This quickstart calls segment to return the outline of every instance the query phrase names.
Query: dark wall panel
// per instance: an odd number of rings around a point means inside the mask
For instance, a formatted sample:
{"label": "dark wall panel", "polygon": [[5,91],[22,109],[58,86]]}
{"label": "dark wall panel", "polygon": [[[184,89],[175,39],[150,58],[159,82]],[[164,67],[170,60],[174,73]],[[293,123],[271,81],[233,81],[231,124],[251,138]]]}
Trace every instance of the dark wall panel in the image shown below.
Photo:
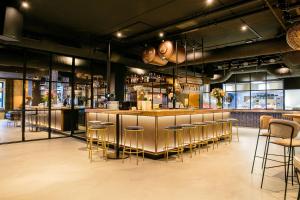
{"label": "dark wall panel", "polygon": [[298,77],[296,78],[290,78],[284,79],[284,89],[300,89],[300,76],[298,79]]}

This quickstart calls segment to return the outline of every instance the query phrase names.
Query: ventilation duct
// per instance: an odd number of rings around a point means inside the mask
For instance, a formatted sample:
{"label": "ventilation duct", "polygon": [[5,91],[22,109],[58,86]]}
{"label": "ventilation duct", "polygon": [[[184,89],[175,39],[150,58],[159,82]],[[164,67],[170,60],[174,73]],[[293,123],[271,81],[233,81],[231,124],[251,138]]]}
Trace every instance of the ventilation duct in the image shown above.
{"label": "ventilation duct", "polygon": [[1,5],[0,8],[0,39],[6,41],[18,41],[20,40],[22,35],[23,21],[23,17],[19,10],[13,7],[9,6],[8,7]]}
{"label": "ventilation duct", "polygon": [[267,72],[267,73],[275,78],[285,78],[296,77],[300,77],[300,52],[296,51],[295,52],[291,52],[284,54],[282,58],[283,64],[289,68],[289,72],[287,73],[281,74],[277,71],[283,66],[280,64],[276,64],[270,65],[272,64],[267,64],[264,66],[259,67],[255,66],[241,69],[235,68],[237,69],[231,69],[229,72],[219,79],[211,81],[211,84],[222,83],[227,81],[232,75],[237,74],[255,73],[260,72]]}

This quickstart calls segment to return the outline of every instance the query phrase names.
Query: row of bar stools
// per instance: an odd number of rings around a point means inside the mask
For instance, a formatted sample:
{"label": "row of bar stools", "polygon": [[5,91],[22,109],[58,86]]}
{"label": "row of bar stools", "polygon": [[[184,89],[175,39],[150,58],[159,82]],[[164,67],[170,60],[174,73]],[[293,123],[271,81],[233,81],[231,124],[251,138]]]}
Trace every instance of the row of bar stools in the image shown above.
{"label": "row of bar stools", "polygon": [[199,150],[199,154],[202,146],[202,145],[206,145],[207,149],[208,152],[208,141],[209,143],[208,136],[208,132],[207,125],[208,127],[207,123],[203,122],[196,122],[192,124],[195,126],[196,126],[197,136],[196,142],[198,146]]}
{"label": "row of bar stools", "polygon": [[[190,154],[192,158],[193,150],[196,146],[197,148],[196,135],[196,130],[197,130],[195,125],[189,124],[183,124],[179,125],[181,126],[183,130],[184,144],[185,145],[187,145],[190,151]],[[185,139],[185,135],[186,136],[188,137],[188,141],[186,143]],[[196,154],[196,151],[195,152]]]}
{"label": "row of bar stools", "polygon": [[[124,131],[123,156],[123,162],[124,164],[125,153],[129,154],[130,160],[131,158],[131,154],[136,154],[137,162],[137,166],[138,164],[139,157],[138,159],[139,154],[142,154],[143,162],[144,160],[144,128],[141,126],[127,126]],[[135,149],[133,146],[132,148],[132,138],[133,134],[135,137],[136,145]],[[129,136],[129,147],[126,147],[127,136],[128,138]],[[141,138],[141,150],[139,147],[139,135]]]}
{"label": "row of bar stools", "polygon": [[[165,137],[165,148],[164,146],[165,153],[165,157],[167,162],[168,162],[169,156],[169,152],[176,152],[178,158],[181,158],[182,163],[183,161],[184,142],[184,131],[183,127],[179,126],[169,126],[165,128],[164,127]],[[170,136],[172,136],[171,139],[174,139],[174,145],[172,146],[170,146]]]}

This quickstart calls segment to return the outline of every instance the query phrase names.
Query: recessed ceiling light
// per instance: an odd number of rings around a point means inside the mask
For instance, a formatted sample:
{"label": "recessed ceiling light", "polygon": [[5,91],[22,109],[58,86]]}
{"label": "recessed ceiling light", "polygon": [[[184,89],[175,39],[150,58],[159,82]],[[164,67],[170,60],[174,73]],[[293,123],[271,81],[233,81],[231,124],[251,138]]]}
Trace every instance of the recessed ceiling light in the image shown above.
{"label": "recessed ceiling light", "polygon": [[206,0],[206,4],[208,5],[212,4],[214,0]]}
{"label": "recessed ceiling light", "polygon": [[164,32],[159,32],[159,37],[162,38],[164,37]]}
{"label": "recessed ceiling light", "polygon": [[123,36],[121,32],[119,30],[116,34],[117,37],[120,38]]}
{"label": "recessed ceiling light", "polygon": [[22,8],[27,9],[30,7],[29,3],[26,1],[22,1],[21,6]]}
{"label": "recessed ceiling light", "polygon": [[248,29],[247,25],[243,25],[241,28],[242,31],[246,31]]}

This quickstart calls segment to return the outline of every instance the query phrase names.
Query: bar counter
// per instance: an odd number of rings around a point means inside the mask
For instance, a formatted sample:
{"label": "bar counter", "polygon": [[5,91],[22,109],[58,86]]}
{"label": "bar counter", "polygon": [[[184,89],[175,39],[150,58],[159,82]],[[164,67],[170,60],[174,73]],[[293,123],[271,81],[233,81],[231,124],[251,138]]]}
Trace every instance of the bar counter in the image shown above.
{"label": "bar counter", "polygon": [[[197,122],[209,121],[221,119],[225,119],[230,117],[230,112],[226,110],[215,109],[191,110],[186,109],[166,110],[137,111],[132,111],[93,109],[86,109],[86,121],[99,121],[112,122],[117,125],[117,127],[119,134],[114,131],[109,131],[110,137],[110,143],[114,143],[115,134],[120,136],[119,140],[121,145],[123,145],[122,140],[123,133],[125,127],[134,125],[143,126],[144,128],[144,139],[145,151],[147,155],[157,156],[163,154],[164,150],[164,128],[171,126],[185,124],[189,124]],[[170,139],[170,144],[175,141]],[[124,145],[128,146],[129,142]]]}
{"label": "bar counter", "polygon": [[[73,122],[74,130],[78,130],[78,113],[80,109],[81,108],[75,108],[75,109],[74,113],[70,108],[66,107],[61,107],[59,108],[52,108],[51,111],[51,130],[57,132],[61,132],[70,131],[71,129],[71,124],[69,118],[70,120],[72,115],[73,117]],[[27,107],[25,114],[26,116],[25,121],[27,126],[32,127],[32,129],[37,131],[38,130],[42,129],[47,130],[48,126],[49,115],[49,110],[45,108],[41,107],[29,107],[28,109]]]}
{"label": "bar counter", "polygon": [[282,119],[287,119],[286,114],[292,114],[299,113],[299,111],[281,110],[270,110],[260,109],[244,110],[240,109],[236,109],[234,110],[230,110],[231,114],[232,117],[235,118],[239,119],[239,126],[247,127],[258,128],[259,126],[259,119],[261,115],[269,115],[273,117],[273,118]]}

